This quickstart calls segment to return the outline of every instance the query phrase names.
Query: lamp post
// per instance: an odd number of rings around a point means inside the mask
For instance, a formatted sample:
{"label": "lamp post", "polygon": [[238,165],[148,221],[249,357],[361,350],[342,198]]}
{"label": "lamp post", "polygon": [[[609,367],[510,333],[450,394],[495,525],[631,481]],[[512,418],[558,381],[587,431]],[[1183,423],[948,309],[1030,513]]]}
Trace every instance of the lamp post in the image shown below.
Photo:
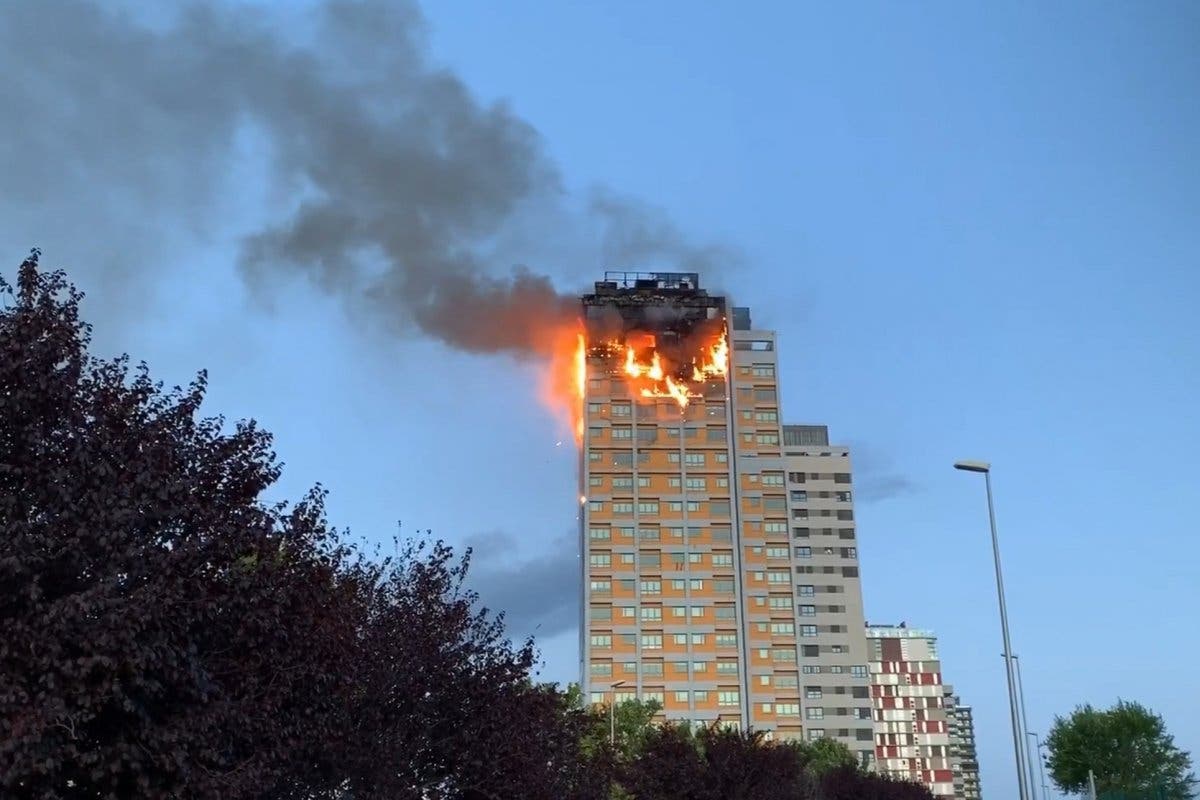
{"label": "lamp post", "polygon": [[615,707],[616,699],[615,690],[626,683],[623,679],[615,682],[610,685],[611,700],[610,701],[610,745],[615,745]]}
{"label": "lamp post", "polygon": [[[1024,696],[1023,685],[1019,656],[1013,654],[1016,678],[1022,727],[1027,738],[1030,734]],[[1036,800],[1036,782],[1032,757],[1028,750],[1028,739],[1025,739],[1025,748],[1031,799]]]}
{"label": "lamp post", "polygon": [[990,480],[990,464],[986,462],[972,461],[958,461],[953,466],[959,470],[984,474],[997,588],[1005,661],[1010,713],[1018,782],[1019,800],[1031,800],[1026,784],[1023,753],[1024,744],[1019,717],[1005,596],[1003,585],[1000,555]]}
{"label": "lamp post", "polygon": [[1048,786],[1045,779],[1044,763],[1041,752],[1044,746],[1036,732],[1027,732],[1027,735],[1033,737],[1035,742],[1035,756],[1038,762],[1039,773],[1043,800],[1049,800],[1049,793]]}

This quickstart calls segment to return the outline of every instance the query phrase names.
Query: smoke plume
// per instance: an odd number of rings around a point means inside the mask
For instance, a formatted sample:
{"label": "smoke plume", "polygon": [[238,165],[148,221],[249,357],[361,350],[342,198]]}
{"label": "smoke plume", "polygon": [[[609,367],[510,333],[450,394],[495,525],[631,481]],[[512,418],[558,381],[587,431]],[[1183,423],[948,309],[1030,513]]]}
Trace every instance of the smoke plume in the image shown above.
{"label": "smoke plume", "polygon": [[[331,0],[308,7],[302,18],[251,6],[199,3],[166,18],[136,19],[96,0],[39,0],[6,5],[0,23],[0,101],[8,117],[0,152],[7,193],[20,188],[25,211],[39,220],[37,244],[53,250],[53,236],[75,234],[45,224],[71,207],[86,229],[103,227],[133,237],[154,235],[156,218],[185,216],[202,233],[209,218],[234,199],[222,195],[230,155],[248,140],[257,143],[258,171],[273,202],[261,227],[244,233],[238,266],[251,286],[268,286],[282,274],[298,274],[402,329],[415,329],[457,348],[481,352],[537,352],[548,328],[575,316],[575,302],[546,275],[502,262],[495,244],[534,209],[546,209],[602,230],[595,267],[710,269],[729,253],[689,244],[669,220],[634,202],[597,191],[581,216],[567,211],[560,171],[547,159],[537,132],[502,104],[482,105],[456,75],[429,62],[420,10],[404,0]],[[109,210],[115,203],[144,222],[132,226]]]}

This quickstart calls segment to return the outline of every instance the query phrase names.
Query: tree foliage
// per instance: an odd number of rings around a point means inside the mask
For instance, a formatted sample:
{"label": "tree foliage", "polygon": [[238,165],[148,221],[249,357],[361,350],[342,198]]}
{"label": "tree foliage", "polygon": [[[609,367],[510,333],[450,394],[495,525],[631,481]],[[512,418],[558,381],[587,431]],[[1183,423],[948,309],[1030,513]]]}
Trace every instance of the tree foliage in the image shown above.
{"label": "tree foliage", "polygon": [[1089,705],[1078,707],[1068,718],[1057,717],[1047,739],[1049,754],[1047,765],[1054,783],[1064,792],[1082,794],[1088,792],[1089,770],[1094,771],[1097,793],[1115,792],[1133,796],[1157,794],[1171,800],[1184,800],[1191,797],[1196,785],[1189,754],[1176,746],[1161,717],[1138,703],[1120,701],[1110,709],[1099,710]]}

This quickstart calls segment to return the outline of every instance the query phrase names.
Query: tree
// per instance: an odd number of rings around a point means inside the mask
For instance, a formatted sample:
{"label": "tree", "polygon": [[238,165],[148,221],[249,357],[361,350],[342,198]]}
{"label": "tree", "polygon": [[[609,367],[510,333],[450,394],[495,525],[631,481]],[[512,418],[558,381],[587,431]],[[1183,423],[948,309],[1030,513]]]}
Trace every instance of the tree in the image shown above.
{"label": "tree", "polygon": [[851,750],[844,744],[832,738],[820,738],[804,744],[799,749],[805,769],[817,776],[821,776],[834,769],[841,768],[857,769],[859,762]]}
{"label": "tree", "polygon": [[7,297],[0,310],[0,748],[0,795],[15,800],[133,797],[229,798],[236,800],[571,798],[606,798],[610,772],[579,752],[591,719],[557,691],[531,683],[532,643],[515,648],[503,637],[502,619],[488,613],[462,585],[470,562],[439,542],[411,543],[390,559],[366,558],[326,523],[320,489],[293,506],[264,504],[259,497],[280,475],[268,435],[251,422],[228,429],[223,420],[198,416],[206,388],[203,372],[189,388],[166,391],[125,359],[98,361],[88,355],[90,328],[79,319],[80,296],[60,273],[41,273],[36,252],[20,266],[16,288],[0,282]]}
{"label": "tree", "polygon": [[0,630],[0,778],[5,798],[185,796],[200,798],[286,796],[297,787],[319,787],[324,777],[314,755],[336,728],[355,632],[341,623],[356,594],[338,573],[343,553],[324,525],[319,491],[292,509],[258,503],[257,496],[278,477],[269,436],[249,422],[225,433],[221,420],[196,418],[206,387],[203,373],[189,388],[163,392],[143,366],[131,371],[126,359],[98,362],[87,355],[90,330],[78,317],[79,296],[60,273],[41,274],[36,250],[20,267],[16,288],[0,282],[9,301],[0,313]]}
{"label": "tree", "polygon": [[1183,800],[1191,797],[1196,783],[1188,753],[1177,748],[1161,717],[1138,703],[1120,701],[1109,710],[1099,710],[1089,705],[1080,706],[1067,718],[1057,717],[1047,739],[1049,754],[1047,765],[1054,783],[1064,792],[1084,795],[1088,790],[1088,770],[1094,771],[1097,793],[1118,792],[1134,796],[1159,792],[1168,800]]}

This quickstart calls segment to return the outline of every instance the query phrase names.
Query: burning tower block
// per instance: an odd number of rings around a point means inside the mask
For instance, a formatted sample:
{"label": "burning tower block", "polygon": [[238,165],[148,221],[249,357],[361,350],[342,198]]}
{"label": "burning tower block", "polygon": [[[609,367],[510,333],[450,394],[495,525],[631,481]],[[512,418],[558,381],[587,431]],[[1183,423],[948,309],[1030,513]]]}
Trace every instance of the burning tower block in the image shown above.
{"label": "burning tower block", "polygon": [[781,426],[774,332],[753,329],[748,309],[728,307],[726,299],[704,291],[695,273],[609,273],[581,300],[583,323],[578,382],[581,397],[580,536],[582,582],[581,679],[585,692],[598,704],[633,697],[661,702],[666,718],[760,729],[777,738],[837,738],[869,761],[874,748],[847,450],[829,446],[824,426]]}

